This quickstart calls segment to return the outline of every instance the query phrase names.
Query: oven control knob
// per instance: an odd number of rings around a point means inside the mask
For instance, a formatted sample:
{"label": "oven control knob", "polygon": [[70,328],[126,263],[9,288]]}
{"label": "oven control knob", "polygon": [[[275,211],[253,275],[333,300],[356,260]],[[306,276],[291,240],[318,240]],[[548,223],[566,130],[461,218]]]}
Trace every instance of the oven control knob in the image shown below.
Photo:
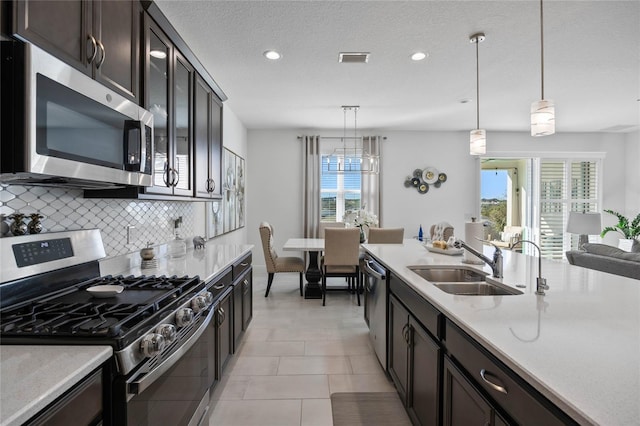
{"label": "oven control knob", "polygon": [[166,344],[170,344],[176,339],[177,335],[177,331],[176,327],[172,324],[162,324],[156,328],[156,333],[161,335],[164,339]]}
{"label": "oven control knob", "polygon": [[193,320],[194,315],[194,311],[190,308],[183,308],[178,310],[175,315],[175,319],[177,327],[183,327],[190,324]]}
{"label": "oven control knob", "polygon": [[[191,306],[192,310],[197,313],[207,308],[211,305],[213,298],[210,292],[208,292],[197,296],[192,300]],[[207,298],[207,293],[210,295]]]}
{"label": "oven control knob", "polygon": [[154,332],[143,337],[140,347],[140,351],[147,357],[152,357],[158,354],[164,349],[165,345],[165,340],[163,336]]}
{"label": "oven control knob", "polygon": [[207,305],[207,307],[212,305],[214,300],[213,295],[211,292],[208,291],[203,293],[203,297],[205,298]]}

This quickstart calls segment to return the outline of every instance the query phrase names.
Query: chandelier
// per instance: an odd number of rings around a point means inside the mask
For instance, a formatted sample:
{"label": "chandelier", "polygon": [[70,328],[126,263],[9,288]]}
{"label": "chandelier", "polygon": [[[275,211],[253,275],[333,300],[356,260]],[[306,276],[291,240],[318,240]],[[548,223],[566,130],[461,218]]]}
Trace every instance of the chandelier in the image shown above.
{"label": "chandelier", "polygon": [[[343,128],[343,136],[339,138],[342,146],[335,148],[333,152],[323,158],[323,163],[322,168],[324,173],[354,173],[375,174],[379,173],[379,156],[375,154],[373,149],[371,149],[371,142],[368,138],[357,135],[357,114],[359,106],[342,105],[344,119]],[[347,136],[347,113],[353,111],[354,122],[353,131],[353,136]]]}

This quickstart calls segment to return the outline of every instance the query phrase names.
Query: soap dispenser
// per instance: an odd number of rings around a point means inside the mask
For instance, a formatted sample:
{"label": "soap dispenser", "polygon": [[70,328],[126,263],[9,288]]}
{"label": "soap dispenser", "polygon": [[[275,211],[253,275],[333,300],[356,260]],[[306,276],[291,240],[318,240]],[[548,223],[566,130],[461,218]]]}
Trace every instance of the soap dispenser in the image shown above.
{"label": "soap dispenser", "polygon": [[185,240],[181,237],[180,232],[180,225],[182,222],[182,217],[180,217],[174,221],[174,230],[175,238],[169,242],[168,247],[169,256],[172,258],[178,258],[182,257],[186,255],[186,244]]}

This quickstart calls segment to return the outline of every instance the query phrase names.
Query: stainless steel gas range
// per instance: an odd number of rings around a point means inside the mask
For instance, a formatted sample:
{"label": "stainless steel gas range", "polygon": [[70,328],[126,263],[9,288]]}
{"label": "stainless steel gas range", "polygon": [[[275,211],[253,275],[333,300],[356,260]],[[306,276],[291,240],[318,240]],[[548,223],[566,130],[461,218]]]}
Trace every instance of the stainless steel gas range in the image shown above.
{"label": "stainless steel gas range", "polygon": [[99,230],[83,230],[0,239],[0,255],[3,259],[0,290],[0,342],[4,345],[111,345],[115,354],[106,371],[103,423],[116,425],[199,424],[206,416],[209,399],[209,390],[215,379],[215,301],[232,290],[229,285],[206,283],[197,276],[100,276],[98,259],[105,256]]}

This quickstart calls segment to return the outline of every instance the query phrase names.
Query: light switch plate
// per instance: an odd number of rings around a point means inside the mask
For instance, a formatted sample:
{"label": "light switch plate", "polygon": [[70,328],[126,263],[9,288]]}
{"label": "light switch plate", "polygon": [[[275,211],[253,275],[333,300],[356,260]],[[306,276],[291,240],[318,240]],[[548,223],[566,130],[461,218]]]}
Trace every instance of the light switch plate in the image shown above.
{"label": "light switch plate", "polygon": [[138,239],[138,233],[135,226],[131,225],[126,226],[127,234],[127,244],[131,244],[137,241]]}

